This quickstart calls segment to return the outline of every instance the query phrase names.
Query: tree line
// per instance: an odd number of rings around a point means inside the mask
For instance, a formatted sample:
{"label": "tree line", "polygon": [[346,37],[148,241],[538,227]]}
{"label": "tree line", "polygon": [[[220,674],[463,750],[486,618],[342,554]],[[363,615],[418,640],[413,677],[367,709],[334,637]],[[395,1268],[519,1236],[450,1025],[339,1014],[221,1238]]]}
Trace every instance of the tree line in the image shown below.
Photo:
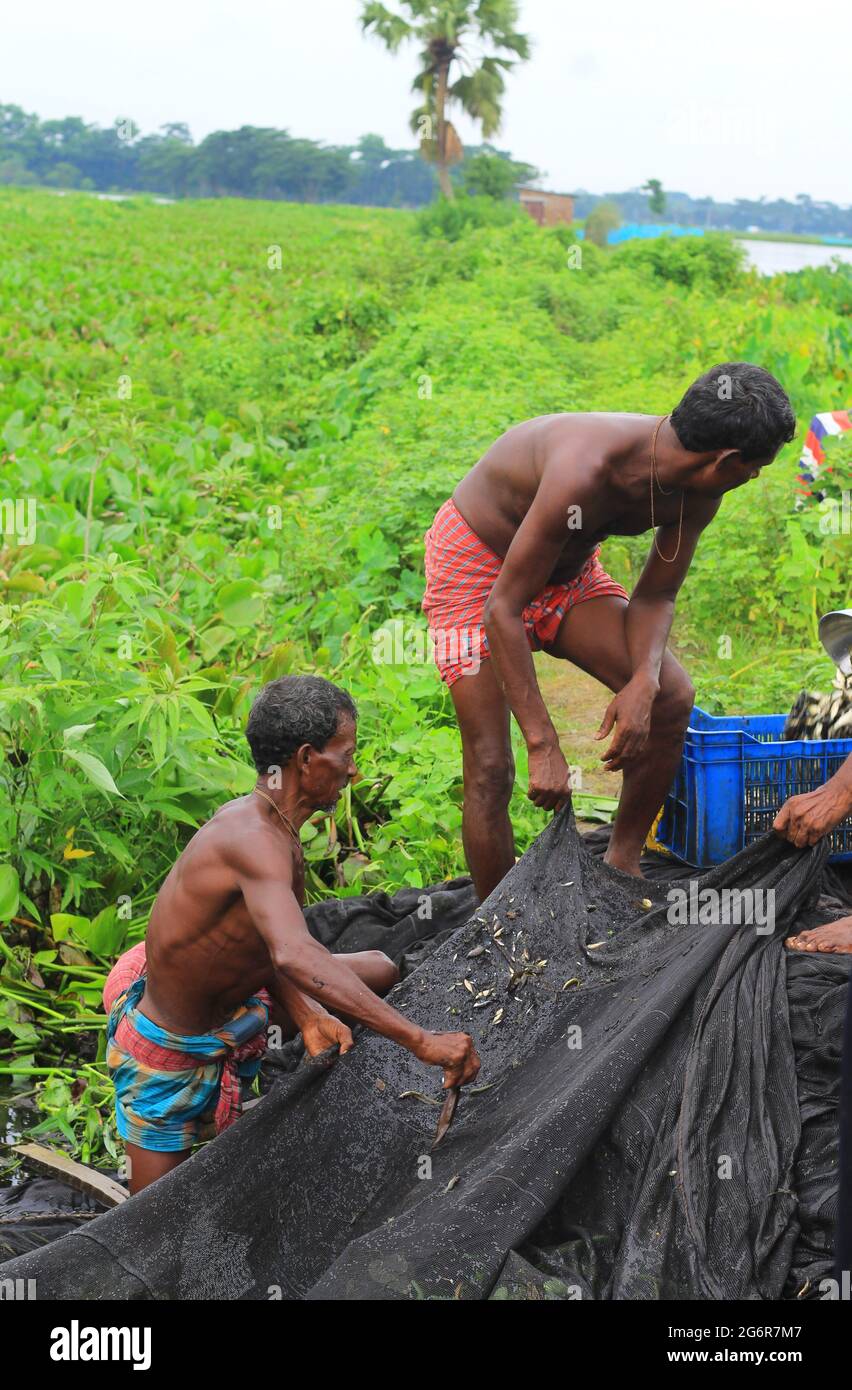
{"label": "tree line", "polygon": [[695,198],[685,193],[666,190],[664,216],[660,217],[652,209],[646,188],[596,195],[582,191],[575,193],[575,216],[585,219],[601,202],[616,203],[621,221],[645,223],[663,220],[683,226],[697,226],[709,229],[746,231],[752,228],[779,233],[852,237],[852,207],[812,199],[808,194],[798,194],[794,200],[760,198],[717,201],[709,197]]}
{"label": "tree line", "polygon": [[[0,184],[37,185],[123,193],[142,191],[174,198],[227,196],[308,202],[340,202],[374,206],[423,207],[439,193],[435,165],[424,160],[418,148],[390,148],[379,135],[365,134],[353,145],[335,146],[291,135],[288,131],[247,126],[234,131],[215,131],[196,144],[184,123],[167,123],[156,134],[142,135],[132,120],[117,120],[112,127],[100,127],[75,117],[44,121],[14,105],[0,105]],[[852,209],[799,194],[794,200],[739,199],[727,203],[666,190],[664,219],[678,224],[744,230],[752,226],[781,233],[852,236]],[[518,183],[535,181],[540,175],[532,165],[514,159],[507,152],[487,144],[466,147],[464,158],[448,171],[457,188],[498,199],[513,197]],[[647,187],[599,195],[582,191],[575,194],[575,215],[584,219],[601,201],[616,202],[622,221],[658,221]]]}
{"label": "tree line", "polygon": [[[353,145],[333,146],[294,136],[285,130],[247,126],[231,131],[215,131],[196,144],[185,123],[166,123],[156,134],[142,135],[133,121],[119,118],[112,127],[100,127],[75,117],[43,121],[15,105],[0,105],[0,183],[20,185],[32,184],[109,192],[144,191],[173,198],[226,196],[309,202],[341,202],[377,206],[420,207],[432,201],[439,185],[435,169],[422,159],[417,149],[391,149],[379,135],[365,134]],[[483,146],[471,148],[452,176],[461,188],[472,182],[499,183],[503,193],[538,173],[533,167],[511,159],[506,152]],[[492,160],[498,162],[503,176],[488,171]]]}

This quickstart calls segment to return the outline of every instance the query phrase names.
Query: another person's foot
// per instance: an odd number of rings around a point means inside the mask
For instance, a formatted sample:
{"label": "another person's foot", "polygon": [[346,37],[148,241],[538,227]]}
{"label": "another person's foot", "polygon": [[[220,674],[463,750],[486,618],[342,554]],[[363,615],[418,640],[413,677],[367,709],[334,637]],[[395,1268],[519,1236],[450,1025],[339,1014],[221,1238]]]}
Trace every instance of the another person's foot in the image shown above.
{"label": "another person's foot", "polygon": [[843,953],[852,954],[852,915],[802,932],[786,939],[785,944],[789,949],[806,952],[835,953]]}
{"label": "another person's foot", "polygon": [[640,854],[621,852],[610,845],[604,855],[604,862],[624,873],[639,878],[643,878],[640,862]]}

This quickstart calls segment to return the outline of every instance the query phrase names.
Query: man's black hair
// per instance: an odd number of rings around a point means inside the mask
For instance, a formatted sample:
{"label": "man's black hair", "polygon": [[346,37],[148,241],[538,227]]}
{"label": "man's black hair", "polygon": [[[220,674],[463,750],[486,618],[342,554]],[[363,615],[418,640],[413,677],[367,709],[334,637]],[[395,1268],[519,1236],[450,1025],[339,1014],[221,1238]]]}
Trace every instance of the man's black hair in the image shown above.
{"label": "man's black hair", "polygon": [[734,362],[717,365],[698,378],[689,388],[671,415],[671,423],[683,448],[692,452],[701,453],[724,449],[737,449],[745,461],[773,457],[781,446],[793,438],[796,431],[796,420],[789,399],[778,381],[765,369],[750,363]]}
{"label": "man's black hair", "polygon": [[257,771],[264,774],[272,767],[284,767],[294,752],[305,743],[321,751],[337,732],[341,716],[357,720],[357,707],[348,693],[321,677],[303,675],[281,677],[266,684],[253,702],[246,729],[246,734]]}

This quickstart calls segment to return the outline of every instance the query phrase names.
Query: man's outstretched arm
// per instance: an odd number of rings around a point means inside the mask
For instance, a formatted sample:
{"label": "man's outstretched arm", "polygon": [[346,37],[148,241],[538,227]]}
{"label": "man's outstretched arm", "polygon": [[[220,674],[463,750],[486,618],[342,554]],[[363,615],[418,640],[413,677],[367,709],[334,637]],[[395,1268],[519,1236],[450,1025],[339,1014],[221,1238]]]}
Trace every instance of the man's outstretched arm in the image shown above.
{"label": "man's outstretched arm", "polygon": [[814,845],[824,835],[835,829],[838,824],[852,813],[852,755],[850,755],[833,776],[822,786],[810,792],[793,796],[784,803],[774,821],[773,829],[799,848]]}
{"label": "man's outstretched arm", "polygon": [[[566,559],[566,547],[573,537],[568,525],[568,507],[578,507],[585,527],[594,524],[594,504],[589,483],[578,483],[570,474],[567,478],[555,469],[543,477],[534,500],[513,539],[485,607],[484,623],[497,678],[526,741],[529,757],[529,798],[542,809],[556,810],[566,803],[571,792],[569,770],[537,682],[533,659],[523,622],[523,609],[549,583],[555,566]],[[587,553],[580,546],[582,531],[578,535],[578,557]]]}
{"label": "man's outstretched arm", "polygon": [[312,1057],[334,1045],[339,1045],[341,1056],[349,1051],[353,1045],[352,1033],[346,1024],[328,1011],[315,999],[301,991],[288,977],[277,974],[271,992],[302,1036],[306,1052]]}
{"label": "man's outstretched arm", "polygon": [[235,865],[244,900],[256,928],[266,944],[276,975],[332,1012],[342,1013],[406,1048],[426,1064],[443,1067],[445,1087],[468,1083],[477,1075],[480,1064],[470,1037],[463,1033],[437,1033],[422,1029],[380,999],[346,966],[310,935],[293,891],[287,868],[277,859],[274,869],[250,861]]}

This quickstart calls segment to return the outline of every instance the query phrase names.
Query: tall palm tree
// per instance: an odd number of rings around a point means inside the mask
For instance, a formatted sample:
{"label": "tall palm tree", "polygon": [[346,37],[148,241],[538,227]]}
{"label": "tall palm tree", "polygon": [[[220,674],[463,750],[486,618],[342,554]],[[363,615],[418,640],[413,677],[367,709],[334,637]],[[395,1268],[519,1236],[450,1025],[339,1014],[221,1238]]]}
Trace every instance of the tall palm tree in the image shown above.
{"label": "tall palm tree", "polygon": [[[480,123],[484,140],[499,130],[505,72],[529,56],[529,40],[515,28],[519,17],[517,0],[396,0],[409,13],[410,19],[389,9],[377,0],[364,0],[361,16],[362,29],[381,38],[391,52],[396,52],[403,43],[413,39],[421,46],[419,71],[412,88],[424,98],[411,117],[411,128],[421,136],[421,153],[436,164],[441,191],[447,199],[454,197],[449,168],[463,156],[461,141],[446,112],[454,104]],[[487,45],[498,52],[473,52],[474,47]]]}

